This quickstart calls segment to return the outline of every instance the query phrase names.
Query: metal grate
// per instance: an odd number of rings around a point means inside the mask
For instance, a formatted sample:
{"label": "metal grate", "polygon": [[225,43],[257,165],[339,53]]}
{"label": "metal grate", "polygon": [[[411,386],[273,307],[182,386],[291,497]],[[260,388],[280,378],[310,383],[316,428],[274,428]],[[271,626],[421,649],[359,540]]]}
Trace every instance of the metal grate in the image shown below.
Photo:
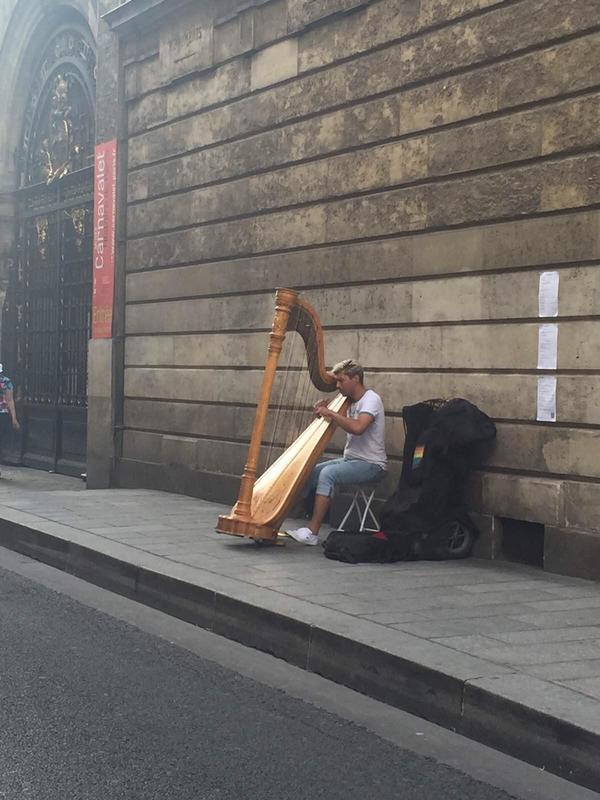
{"label": "metal grate", "polygon": [[20,246],[15,273],[7,295],[5,356],[19,389],[19,399],[29,403],[85,407],[86,403],[87,359],[87,343],[90,331],[91,298],[92,200],[90,193],[91,167],[70,175],[52,186],[29,187],[21,192],[20,227]]}
{"label": "metal grate", "polygon": [[86,34],[76,28],[65,26],[56,31],[42,55],[29,100],[20,156],[21,187],[17,192],[17,254],[10,273],[3,320],[3,360],[16,385],[18,399],[27,403],[43,405],[86,407],[87,342],[90,330],[92,229],[92,200],[94,127],[93,94],[95,55]]}

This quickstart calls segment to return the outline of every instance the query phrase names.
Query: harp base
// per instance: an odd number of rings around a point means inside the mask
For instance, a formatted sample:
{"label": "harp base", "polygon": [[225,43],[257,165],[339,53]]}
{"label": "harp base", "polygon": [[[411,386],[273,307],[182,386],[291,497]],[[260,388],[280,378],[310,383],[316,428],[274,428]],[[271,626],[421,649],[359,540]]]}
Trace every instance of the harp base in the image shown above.
{"label": "harp base", "polygon": [[230,515],[219,516],[216,529],[217,533],[226,534],[260,540],[276,542],[278,534],[278,527],[258,524],[250,520],[246,520]]}

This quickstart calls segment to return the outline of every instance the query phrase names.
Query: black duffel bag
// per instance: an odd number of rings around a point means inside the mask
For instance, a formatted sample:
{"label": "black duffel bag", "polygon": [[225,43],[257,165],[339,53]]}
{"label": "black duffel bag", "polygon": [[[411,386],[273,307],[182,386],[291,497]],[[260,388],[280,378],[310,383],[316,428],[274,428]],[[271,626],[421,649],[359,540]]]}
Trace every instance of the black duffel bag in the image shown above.
{"label": "black duffel bag", "polygon": [[413,544],[411,535],[395,534],[389,537],[384,532],[354,531],[347,531],[341,530],[332,532],[323,545],[325,557],[347,563],[389,563],[402,560],[410,560],[413,556]]}

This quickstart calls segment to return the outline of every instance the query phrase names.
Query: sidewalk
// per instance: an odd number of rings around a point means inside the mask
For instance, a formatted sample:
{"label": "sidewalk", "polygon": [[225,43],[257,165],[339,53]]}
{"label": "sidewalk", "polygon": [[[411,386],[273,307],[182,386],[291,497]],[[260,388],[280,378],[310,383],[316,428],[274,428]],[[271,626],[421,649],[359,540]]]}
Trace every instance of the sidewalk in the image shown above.
{"label": "sidewalk", "polygon": [[292,542],[282,547],[267,547],[213,533],[217,516],[230,509],[198,499],[148,490],[86,490],[82,481],[32,470],[4,467],[0,484],[0,544],[235,640],[260,649],[388,703],[424,717],[600,792],[600,584],[507,563],[480,561],[398,563],[390,565],[347,565],[325,560],[320,547],[306,547]]}

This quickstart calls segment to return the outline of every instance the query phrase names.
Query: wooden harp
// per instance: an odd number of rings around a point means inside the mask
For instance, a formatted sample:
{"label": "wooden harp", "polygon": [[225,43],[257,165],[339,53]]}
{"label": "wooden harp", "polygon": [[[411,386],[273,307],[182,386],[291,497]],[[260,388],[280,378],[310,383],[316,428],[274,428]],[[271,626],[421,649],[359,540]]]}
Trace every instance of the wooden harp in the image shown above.
{"label": "wooden harp", "polygon": [[[217,533],[247,537],[257,540],[275,540],[280,526],[290,509],[305,481],[323,453],[335,430],[335,424],[322,418],[315,418],[301,434],[257,480],[257,467],[278,361],[286,334],[298,331],[304,342],[311,382],[322,392],[334,392],[336,387],[335,378],[324,368],[324,351],[321,325],[314,309],[293,290],[280,288],[276,293],[276,305],[265,368],[246,463],[242,477],[238,499],[230,514],[218,517]],[[327,405],[334,411],[344,413],[348,404],[348,399],[339,394]]]}

